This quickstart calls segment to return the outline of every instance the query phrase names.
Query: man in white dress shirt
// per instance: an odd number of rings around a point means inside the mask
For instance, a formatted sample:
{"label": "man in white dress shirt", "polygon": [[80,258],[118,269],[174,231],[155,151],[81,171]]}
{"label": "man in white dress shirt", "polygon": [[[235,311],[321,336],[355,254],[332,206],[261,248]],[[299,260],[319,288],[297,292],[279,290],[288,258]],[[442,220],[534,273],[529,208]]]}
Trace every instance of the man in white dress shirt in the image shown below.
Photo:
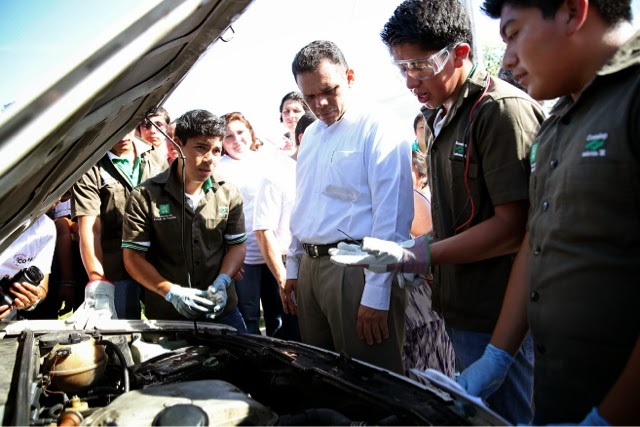
{"label": "man in white dress shirt", "polygon": [[341,241],[358,240],[370,235],[400,242],[408,239],[413,212],[410,145],[401,138],[401,132],[388,125],[382,116],[375,116],[354,102],[351,95],[354,76],[339,48],[331,41],[315,41],[298,51],[292,65],[294,77],[306,103],[319,119],[307,128],[298,158],[296,178],[296,200],[291,217],[292,241],[287,258],[286,296],[295,291],[302,341],[349,355],[402,374],[401,350],[404,338],[405,292],[392,284],[392,273],[377,274],[358,268],[345,268],[331,263],[327,252]]}

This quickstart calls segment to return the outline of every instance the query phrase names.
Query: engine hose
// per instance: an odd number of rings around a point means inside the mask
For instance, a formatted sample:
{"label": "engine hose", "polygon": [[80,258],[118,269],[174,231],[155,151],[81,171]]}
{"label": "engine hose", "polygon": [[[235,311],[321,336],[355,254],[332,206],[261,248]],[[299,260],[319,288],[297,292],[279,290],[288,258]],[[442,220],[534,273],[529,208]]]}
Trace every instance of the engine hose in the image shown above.
{"label": "engine hose", "polygon": [[104,339],[97,342],[97,344],[106,346],[112,350],[116,355],[120,363],[123,368],[123,372],[124,392],[129,392],[130,388],[129,372],[125,357],[119,347],[114,343],[108,340]]}

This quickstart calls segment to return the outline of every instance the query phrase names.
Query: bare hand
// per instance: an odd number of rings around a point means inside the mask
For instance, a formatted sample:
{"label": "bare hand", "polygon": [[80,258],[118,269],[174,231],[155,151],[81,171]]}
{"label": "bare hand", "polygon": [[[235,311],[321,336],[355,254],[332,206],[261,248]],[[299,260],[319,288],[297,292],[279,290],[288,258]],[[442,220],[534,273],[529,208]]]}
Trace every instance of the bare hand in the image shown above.
{"label": "bare hand", "polygon": [[366,341],[368,345],[373,345],[374,341],[379,345],[384,337],[386,340],[389,336],[388,326],[387,321],[388,311],[384,310],[379,310],[361,305],[358,310],[357,325],[357,333],[359,338]]}
{"label": "bare hand", "polygon": [[35,286],[28,283],[14,283],[11,288],[11,293],[16,297],[14,300],[13,307],[20,309],[25,309],[30,307],[35,304],[40,300],[45,298],[46,294],[43,288],[39,286]]}
{"label": "bare hand", "polygon": [[232,278],[232,279],[236,281],[240,281],[243,279],[244,271],[243,267],[241,267]]}
{"label": "bare hand", "polygon": [[0,320],[6,318],[11,312],[12,307],[7,305],[3,305],[1,306],[0,307]]}
{"label": "bare hand", "polygon": [[297,279],[289,279],[284,282],[284,285],[279,287],[280,295],[283,305],[283,309],[286,314],[297,315]]}

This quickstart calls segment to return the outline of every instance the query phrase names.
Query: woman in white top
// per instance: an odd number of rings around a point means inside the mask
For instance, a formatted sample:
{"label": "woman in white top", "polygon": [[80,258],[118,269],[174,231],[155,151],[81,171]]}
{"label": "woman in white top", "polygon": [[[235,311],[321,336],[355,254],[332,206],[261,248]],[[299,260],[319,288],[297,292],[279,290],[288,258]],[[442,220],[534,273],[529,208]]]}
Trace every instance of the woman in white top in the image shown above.
{"label": "woman in white top", "polygon": [[287,132],[284,136],[284,144],[280,151],[289,156],[293,156],[297,152],[297,147],[295,139],[295,129],[299,119],[306,113],[310,111],[303,99],[302,95],[298,92],[290,92],[284,96],[280,104],[280,121],[285,125]]}
{"label": "woman in white top", "polygon": [[245,224],[247,236],[243,278],[235,284],[238,297],[238,307],[245,321],[249,333],[259,334],[260,306],[262,301],[267,335],[272,336],[281,328],[283,311],[277,281],[269,269],[261,253],[254,231],[253,223],[255,198],[270,167],[273,167],[268,154],[251,150],[256,143],[255,133],[250,123],[242,114],[236,112],[224,115],[227,125],[227,130],[223,140],[223,155],[216,170],[216,180],[228,182],[236,186],[243,195]]}

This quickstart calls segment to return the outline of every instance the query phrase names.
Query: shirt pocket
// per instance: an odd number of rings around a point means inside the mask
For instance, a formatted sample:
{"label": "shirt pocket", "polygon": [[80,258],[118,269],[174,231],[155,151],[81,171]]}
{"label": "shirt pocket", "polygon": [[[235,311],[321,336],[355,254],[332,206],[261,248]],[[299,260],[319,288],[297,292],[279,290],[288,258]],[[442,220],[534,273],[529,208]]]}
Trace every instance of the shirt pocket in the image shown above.
{"label": "shirt pocket", "polygon": [[323,187],[323,194],[333,198],[349,202],[353,202],[357,200],[364,190],[366,183],[366,171],[364,170],[363,153],[360,151],[342,151],[336,150],[332,152],[325,178],[325,184]]}

